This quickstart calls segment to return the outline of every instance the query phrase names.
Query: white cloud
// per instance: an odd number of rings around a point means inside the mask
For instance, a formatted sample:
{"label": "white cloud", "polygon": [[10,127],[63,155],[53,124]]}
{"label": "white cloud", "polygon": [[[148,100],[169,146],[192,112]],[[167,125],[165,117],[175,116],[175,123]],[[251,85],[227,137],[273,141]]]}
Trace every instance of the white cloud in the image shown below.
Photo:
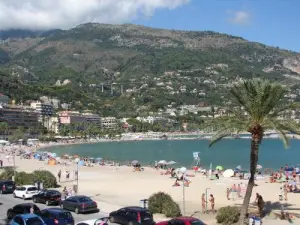
{"label": "white cloud", "polygon": [[60,28],[65,29],[73,27],[79,24],[91,22],[108,23],[122,23],[129,22],[141,15],[151,17],[157,9],[173,9],[189,2],[191,0],[0,0],[0,29],[18,28],[35,29],[43,29]]}
{"label": "white cloud", "polygon": [[249,12],[241,10],[237,11],[228,11],[229,16],[228,21],[231,23],[239,25],[249,25],[251,22],[251,14]]}

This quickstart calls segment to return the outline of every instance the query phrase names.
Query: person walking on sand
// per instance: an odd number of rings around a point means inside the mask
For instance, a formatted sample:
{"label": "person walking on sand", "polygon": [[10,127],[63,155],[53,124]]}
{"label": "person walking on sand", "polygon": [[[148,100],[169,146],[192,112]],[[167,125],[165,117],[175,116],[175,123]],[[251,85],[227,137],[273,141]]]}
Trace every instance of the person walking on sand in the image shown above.
{"label": "person walking on sand", "polygon": [[257,204],[260,216],[261,218],[263,215],[263,209],[265,205],[265,203],[261,195],[258,196]]}
{"label": "person walking on sand", "polygon": [[240,199],[241,197],[241,186],[242,185],[238,184],[237,189],[237,195]]}
{"label": "person walking on sand", "polygon": [[230,200],[230,192],[231,192],[230,188],[227,188],[226,194],[227,198],[227,200]]}
{"label": "person walking on sand", "polygon": [[58,175],[58,179],[60,183],[61,177],[61,170],[59,170]]}
{"label": "person walking on sand", "polygon": [[206,204],[207,202],[205,198],[205,194],[203,193],[201,198],[202,206],[202,212],[204,215],[207,211]]}
{"label": "person walking on sand", "polygon": [[213,195],[211,193],[210,195],[210,200],[209,200],[211,204],[211,210],[214,215],[215,213],[215,199]]}
{"label": "person walking on sand", "polygon": [[288,185],[289,184],[285,184],[284,187],[284,195],[285,201],[288,201],[288,196],[287,198],[288,192],[288,188],[289,190]]}

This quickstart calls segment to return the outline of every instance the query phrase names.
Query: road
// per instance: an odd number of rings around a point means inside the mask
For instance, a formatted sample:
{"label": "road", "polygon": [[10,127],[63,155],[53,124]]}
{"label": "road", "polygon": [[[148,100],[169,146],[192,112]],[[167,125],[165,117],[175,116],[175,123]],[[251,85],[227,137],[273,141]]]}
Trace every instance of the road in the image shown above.
{"label": "road", "polygon": [[[0,195],[0,225],[4,225],[9,223],[7,222],[6,218],[6,214],[8,209],[13,207],[17,204],[28,202],[32,203],[32,200],[25,200],[25,201],[21,199],[15,198],[12,197],[12,194],[2,194],[4,195]],[[72,212],[72,214],[75,220],[75,224],[78,222],[91,219],[96,219],[98,218],[107,216],[109,214],[99,211],[101,212],[89,214],[78,214],[78,215]],[[59,207],[57,206],[46,206],[45,204],[41,204],[37,203],[36,205],[42,210],[43,209],[51,207]]]}

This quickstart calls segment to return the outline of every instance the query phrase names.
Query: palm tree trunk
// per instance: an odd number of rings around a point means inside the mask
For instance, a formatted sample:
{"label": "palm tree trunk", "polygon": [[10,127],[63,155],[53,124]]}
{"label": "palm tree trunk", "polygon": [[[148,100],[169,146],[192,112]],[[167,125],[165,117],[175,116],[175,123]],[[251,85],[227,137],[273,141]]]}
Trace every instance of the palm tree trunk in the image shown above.
{"label": "palm tree trunk", "polygon": [[258,139],[252,137],[251,143],[250,162],[250,177],[247,188],[240,214],[239,223],[240,225],[244,225],[245,218],[248,212],[249,205],[254,185],[254,181],[255,175],[257,168],[258,157],[259,147],[259,143],[260,143]]}

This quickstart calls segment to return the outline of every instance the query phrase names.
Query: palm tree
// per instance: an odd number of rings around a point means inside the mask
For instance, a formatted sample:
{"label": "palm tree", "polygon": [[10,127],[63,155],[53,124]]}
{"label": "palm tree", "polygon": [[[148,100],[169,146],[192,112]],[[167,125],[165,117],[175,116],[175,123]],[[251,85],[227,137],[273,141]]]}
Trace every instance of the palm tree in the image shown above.
{"label": "palm tree", "polygon": [[276,83],[272,83],[266,80],[253,79],[251,80],[244,81],[234,86],[230,91],[234,98],[237,102],[238,106],[229,111],[229,115],[216,118],[212,121],[212,125],[215,125],[216,131],[211,139],[210,146],[225,137],[230,136],[234,133],[238,133],[244,131],[248,131],[251,135],[250,160],[250,177],[247,188],[240,215],[240,224],[243,224],[245,217],[248,212],[249,203],[254,185],[254,177],[257,167],[259,148],[266,130],[276,130],[286,147],[288,146],[289,142],[287,135],[288,132],[292,132],[298,134],[300,133],[299,125],[294,120],[280,119],[280,117],[283,113],[296,107],[297,106],[284,100],[284,96],[287,90],[281,85]]}
{"label": "palm tree", "polygon": [[7,135],[9,128],[8,123],[4,122],[0,122],[0,133],[3,135]]}

